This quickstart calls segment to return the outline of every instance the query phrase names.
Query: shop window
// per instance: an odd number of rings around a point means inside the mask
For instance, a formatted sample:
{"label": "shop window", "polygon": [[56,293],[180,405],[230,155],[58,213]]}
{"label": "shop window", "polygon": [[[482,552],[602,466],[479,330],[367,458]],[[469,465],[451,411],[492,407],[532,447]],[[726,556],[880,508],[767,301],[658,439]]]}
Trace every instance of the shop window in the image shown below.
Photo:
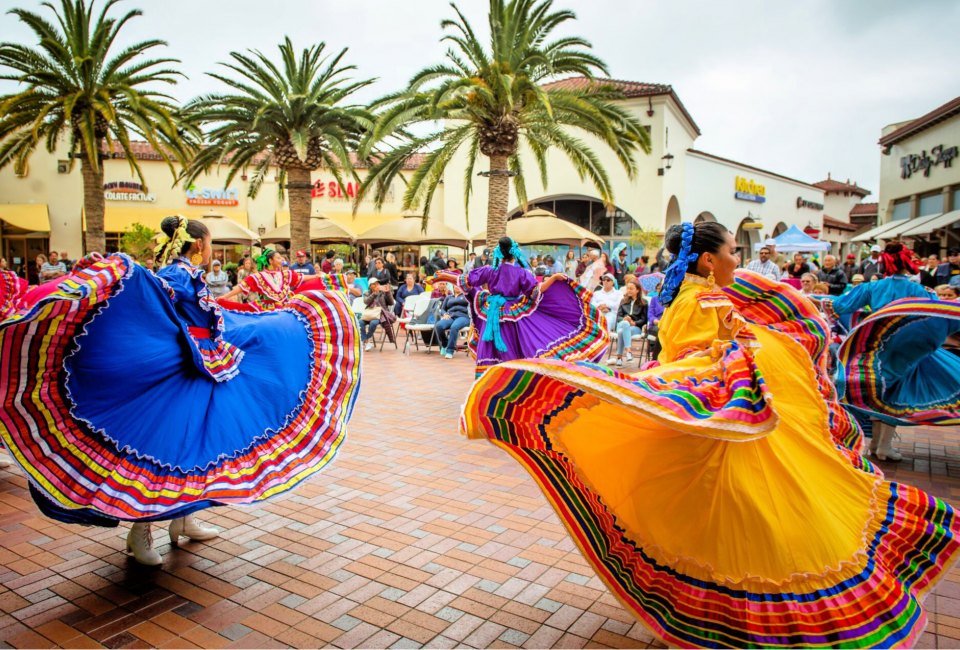
{"label": "shop window", "polygon": [[904,220],[910,218],[910,199],[902,199],[894,202],[892,216],[892,220]]}
{"label": "shop window", "polygon": [[919,205],[918,216],[921,217],[930,215],[941,214],[943,211],[943,192],[938,192],[919,197]]}
{"label": "shop window", "polygon": [[952,197],[951,208],[953,210],[960,210],[960,187],[953,189]]}

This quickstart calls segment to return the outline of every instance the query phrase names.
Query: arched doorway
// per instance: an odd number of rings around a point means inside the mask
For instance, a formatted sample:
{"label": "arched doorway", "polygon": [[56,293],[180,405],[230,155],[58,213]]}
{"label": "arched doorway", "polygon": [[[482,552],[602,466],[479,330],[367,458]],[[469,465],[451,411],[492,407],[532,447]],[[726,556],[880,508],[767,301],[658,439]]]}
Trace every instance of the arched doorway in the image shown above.
{"label": "arched doorway", "polygon": [[740,222],[736,234],[736,240],[740,248],[741,259],[743,263],[752,258],[754,253],[754,244],[759,244],[761,239],[760,234],[762,227],[762,223],[755,221],[752,217],[747,217]]}
{"label": "arched doorway", "polygon": [[[633,249],[637,249],[636,255],[640,254],[643,245],[631,246],[630,239],[631,233],[639,227],[634,219],[625,211],[618,207],[608,211],[600,199],[584,195],[573,195],[567,194],[538,198],[529,202],[527,210],[538,208],[547,210],[561,218],[584,228],[604,238],[606,242],[605,250],[612,254],[613,249],[620,243],[626,243],[629,259],[633,259],[634,255]],[[567,246],[548,246],[538,245],[535,252],[539,254],[566,255]],[[508,220],[519,217],[524,211],[518,206],[508,213]]]}
{"label": "arched doorway", "polygon": [[676,196],[671,196],[668,202],[665,218],[665,231],[673,225],[677,225],[681,223],[681,212],[678,200]]}
{"label": "arched doorway", "polygon": [[783,222],[778,222],[773,231],[771,237],[776,237],[784,233],[787,229],[787,225]]}
{"label": "arched doorway", "polygon": [[715,222],[717,221],[714,215],[711,212],[705,211],[702,212],[695,218],[694,223],[697,224],[707,222]]}

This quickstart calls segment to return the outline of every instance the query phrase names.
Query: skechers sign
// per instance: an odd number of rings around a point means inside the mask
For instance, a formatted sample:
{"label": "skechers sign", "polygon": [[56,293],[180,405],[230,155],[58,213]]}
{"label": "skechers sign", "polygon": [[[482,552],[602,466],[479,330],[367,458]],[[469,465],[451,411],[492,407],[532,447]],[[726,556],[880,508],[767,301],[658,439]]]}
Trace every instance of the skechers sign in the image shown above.
{"label": "skechers sign", "polygon": [[758,203],[763,203],[766,201],[765,192],[765,186],[757,183],[751,179],[750,180],[736,175],[735,180],[735,198]]}
{"label": "skechers sign", "polygon": [[213,206],[237,206],[239,203],[239,191],[236,189],[225,189],[197,188],[192,186],[186,190],[187,201],[188,205]]}
{"label": "skechers sign", "polygon": [[145,189],[141,184],[133,182],[113,182],[104,184],[104,199],[112,201],[156,202],[156,198],[155,194],[147,193]]}

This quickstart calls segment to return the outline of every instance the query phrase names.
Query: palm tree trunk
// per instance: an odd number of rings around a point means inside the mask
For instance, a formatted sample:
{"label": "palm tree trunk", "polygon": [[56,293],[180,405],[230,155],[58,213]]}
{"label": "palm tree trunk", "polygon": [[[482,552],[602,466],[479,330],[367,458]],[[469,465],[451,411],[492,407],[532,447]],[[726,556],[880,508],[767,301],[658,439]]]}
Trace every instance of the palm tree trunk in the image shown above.
{"label": "palm tree trunk", "polygon": [[311,206],[310,171],[296,166],[287,170],[290,217],[291,251],[302,250],[308,251],[308,259],[312,259],[312,253],[310,245],[309,229],[311,212]]}
{"label": "palm tree trunk", "polygon": [[510,178],[506,173],[508,169],[508,156],[490,156],[489,169],[491,173],[489,177],[486,241],[486,246],[492,250],[497,244],[500,238],[506,235],[507,212],[509,199],[509,188]]}
{"label": "palm tree trunk", "polygon": [[85,223],[84,238],[84,253],[88,254],[94,252],[105,253],[105,225],[104,218],[105,210],[104,187],[104,176],[102,162],[96,169],[91,165],[85,153],[81,153],[81,168],[83,184]]}

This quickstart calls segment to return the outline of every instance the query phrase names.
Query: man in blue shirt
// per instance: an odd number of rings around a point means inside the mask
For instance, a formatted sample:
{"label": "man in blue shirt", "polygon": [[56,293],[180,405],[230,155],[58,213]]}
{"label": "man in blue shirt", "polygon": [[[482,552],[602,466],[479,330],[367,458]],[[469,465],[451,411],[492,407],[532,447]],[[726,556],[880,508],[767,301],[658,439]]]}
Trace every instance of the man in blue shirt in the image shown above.
{"label": "man in blue shirt", "polygon": [[307,255],[305,250],[297,250],[295,256],[295,263],[288,267],[292,270],[307,275],[317,275],[314,265],[311,262],[307,260]]}

